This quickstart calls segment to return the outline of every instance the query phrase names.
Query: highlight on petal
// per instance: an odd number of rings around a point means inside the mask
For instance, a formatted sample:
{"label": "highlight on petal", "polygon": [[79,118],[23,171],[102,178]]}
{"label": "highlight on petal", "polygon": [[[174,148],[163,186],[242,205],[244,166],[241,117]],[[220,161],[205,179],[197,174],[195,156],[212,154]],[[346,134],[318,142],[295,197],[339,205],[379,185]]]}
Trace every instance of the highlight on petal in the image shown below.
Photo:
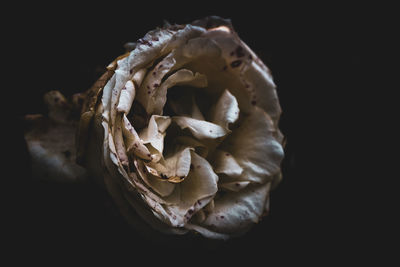
{"label": "highlight on petal", "polygon": [[188,129],[196,138],[201,139],[214,139],[222,137],[228,134],[230,131],[216,124],[209,122],[181,116],[172,117],[172,121],[176,123],[181,129]]}
{"label": "highlight on petal", "polygon": [[175,185],[175,184],[169,182],[160,180],[159,178],[152,175],[151,173],[147,172],[147,169],[144,163],[139,160],[135,160],[135,164],[137,171],[137,172],[142,179],[148,186],[162,197],[165,197],[169,195],[173,192]]}
{"label": "highlight on petal", "polygon": [[122,130],[125,141],[127,152],[128,154],[132,152],[138,157],[147,160],[152,160],[151,153],[140,138],[136,131],[131,124],[127,118],[125,114],[123,114],[123,125]]}
{"label": "highlight on petal", "polygon": [[142,139],[144,144],[149,144],[149,143],[161,154],[163,153],[164,143],[165,132],[167,128],[170,124],[172,120],[168,117],[162,116],[152,115],[152,117],[150,118],[148,127],[142,130],[139,134],[140,139]]}
{"label": "highlight on petal", "polygon": [[127,113],[130,111],[133,101],[135,97],[135,88],[134,83],[130,80],[128,80],[121,92],[120,94],[120,98],[118,103],[117,110],[118,112]]}
{"label": "highlight on petal", "polygon": [[214,112],[213,112],[211,121],[214,123],[219,125],[228,129],[230,123],[234,123],[239,117],[239,108],[238,103],[235,97],[226,89],[220,97],[217,102],[214,108]]}
{"label": "highlight on petal", "polygon": [[161,161],[155,163],[153,162],[145,165],[148,172],[155,176],[167,181],[174,183],[179,183],[183,181],[187,176],[190,170],[191,158],[191,148],[185,148],[178,151],[174,154],[170,156],[160,160]]}

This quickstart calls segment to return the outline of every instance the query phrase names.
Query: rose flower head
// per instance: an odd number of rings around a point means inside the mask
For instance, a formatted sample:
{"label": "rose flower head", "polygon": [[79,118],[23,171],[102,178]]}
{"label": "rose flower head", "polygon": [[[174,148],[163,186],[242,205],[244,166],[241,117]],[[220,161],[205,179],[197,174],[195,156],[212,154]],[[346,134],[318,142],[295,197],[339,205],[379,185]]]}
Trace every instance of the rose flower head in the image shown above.
{"label": "rose flower head", "polygon": [[[53,124],[45,135],[63,133],[72,128],[64,138],[75,140],[76,150],[68,158],[62,155],[65,147],[60,148],[42,138],[43,134],[27,134],[28,146],[34,157],[40,149],[40,159],[48,165],[67,166],[71,178],[75,172],[82,175],[82,170],[73,161],[83,166],[87,173],[107,189],[122,214],[133,224],[138,220],[163,233],[180,234],[195,231],[208,238],[225,239],[245,233],[268,212],[270,191],[281,179],[280,165],[284,155],[282,144],[283,137],[278,128],[281,111],[275,86],[270,71],[257,56],[238,36],[229,20],[216,17],[208,17],[185,25],[167,25],[149,32],[136,42],[126,44],[127,52],[114,60],[96,83],[87,91],[79,95],[80,117],[71,123],[67,121],[53,109]],[[46,161],[47,156],[59,157],[58,162]],[[64,111],[72,110],[77,107],[72,103]]]}

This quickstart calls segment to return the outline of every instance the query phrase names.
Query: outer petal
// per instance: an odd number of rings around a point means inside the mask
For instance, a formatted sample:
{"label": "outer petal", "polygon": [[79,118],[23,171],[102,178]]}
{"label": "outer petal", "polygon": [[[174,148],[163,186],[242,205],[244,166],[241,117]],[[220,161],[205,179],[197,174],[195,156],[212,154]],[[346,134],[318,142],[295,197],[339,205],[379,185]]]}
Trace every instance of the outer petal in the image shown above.
{"label": "outer petal", "polygon": [[270,183],[266,184],[256,185],[249,186],[239,192],[229,192],[219,199],[215,201],[215,207],[202,224],[202,226],[214,232],[219,233],[235,235],[241,234],[249,229],[253,224],[258,222],[264,212],[270,188]]}
{"label": "outer petal", "polygon": [[259,108],[255,108],[251,114],[247,117],[244,120],[240,127],[233,132],[224,143],[225,149],[233,155],[237,162],[244,170],[243,174],[241,179],[261,183],[263,183],[271,180],[274,175],[280,172],[280,164],[283,157],[283,149],[280,143],[273,136],[275,129],[271,120],[265,112]]}

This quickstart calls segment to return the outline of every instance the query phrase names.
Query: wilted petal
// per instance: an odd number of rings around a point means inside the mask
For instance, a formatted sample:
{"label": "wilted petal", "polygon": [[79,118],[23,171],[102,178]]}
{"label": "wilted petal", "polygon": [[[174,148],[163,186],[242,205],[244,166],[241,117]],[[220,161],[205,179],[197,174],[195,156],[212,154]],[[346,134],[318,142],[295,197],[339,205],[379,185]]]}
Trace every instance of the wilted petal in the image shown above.
{"label": "wilted petal", "polygon": [[248,181],[237,181],[233,182],[229,182],[221,183],[220,182],[219,187],[230,191],[235,191],[235,192],[239,191],[249,185],[251,183]]}
{"label": "wilted petal", "polygon": [[167,181],[163,181],[149,173],[146,168],[145,163],[144,163],[139,160],[135,160],[135,167],[136,165],[137,172],[144,182],[152,189],[162,197],[163,197],[170,195],[173,191],[175,186],[176,185]]}
{"label": "wilted petal", "polygon": [[237,177],[241,175],[243,171],[243,168],[238,164],[233,155],[225,151],[223,151],[218,149],[214,151],[214,158],[213,162],[214,170],[217,174],[221,173],[230,176]]}
{"label": "wilted petal", "polygon": [[194,152],[191,152],[191,160],[193,167],[188,176],[182,183],[178,184],[176,190],[172,193],[171,198],[178,198],[179,200],[178,204],[169,206],[168,208],[177,218],[177,220],[184,224],[194,215],[196,211],[207,205],[212,199],[218,189],[217,187],[218,177],[214,172],[211,165],[203,158],[199,156]]}
{"label": "wilted petal", "polygon": [[171,156],[164,159],[156,163],[150,163],[146,164],[147,171],[153,175],[165,180],[175,183],[179,183],[183,181],[187,176],[190,170],[191,158],[191,148],[185,148],[177,152]]}
{"label": "wilted petal", "polygon": [[229,132],[230,131],[216,124],[209,122],[201,120],[199,120],[187,117],[176,116],[171,119],[182,129],[189,129],[190,131],[193,135],[194,136],[199,139],[214,139],[222,137],[228,134]]}
{"label": "wilted petal", "polygon": [[218,233],[237,235],[242,233],[247,230],[253,224],[258,222],[264,212],[266,203],[270,188],[270,183],[266,184],[248,186],[244,189],[238,192],[228,192],[218,200],[215,200],[215,207],[202,224],[205,227]]}
{"label": "wilted petal", "polygon": [[123,114],[121,112],[117,117],[115,124],[114,137],[115,147],[118,157],[120,161],[123,166],[127,167],[129,166],[129,162],[127,152],[123,138],[122,127],[122,118]]}
{"label": "wilted petal", "polygon": [[176,138],[175,141],[177,145],[181,145],[185,147],[189,147],[194,148],[196,153],[201,156],[201,157],[206,158],[208,153],[208,148],[206,145],[199,141],[189,136],[180,136]]}
{"label": "wilted petal", "polygon": [[244,170],[242,176],[243,180],[254,181],[254,182],[263,183],[271,180],[273,175],[277,174],[280,170],[280,164],[283,157],[283,149],[280,143],[273,136],[275,129],[271,120],[265,112],[259,108],[254,108],[252,113],[247,117],[243,121],[239,128],[235,129],[231,136],[225,141],[224,145],[225,149],[233,155],[237,162]]}
{"label": "wilted petal", "polygon": [[129,79],[123,88],[120,94],[120,98],[118,103],[117,110],[118,112],[127,113],[130,111],[133,101],[135,97],[135,87],[132,81],[130,80]]}
{"label": "wilted petal", "polygon": [[150,152],[138,135],[136,131],[130,123],[125,114],[123,114],[123,129],[122,127],[124,138],[125,138],[126,148],[128,153],[132,152],[137,156],[140,158],[147,160],[152,160]]}
{"label": "wilted petal", "polygon": [[142,130],[139,134],[140,138],[142,139],[144,144],[148,144],[149,143],[157,150],[162,154],[163,150],[164,144],[165,131],[170,124],[172,120],[168,117],[154,115],[150,118],[148,127]]}
{"label": "wilted petal", "polygon": [[238,103],[235,97],[227,90],[225,90],[217,102],[214,108],[214,111],[212,115],[212,122],[226,128],[227,129],[229,129],[229,125],[230,123],[234,123],[239,117],[239,110]]}
{"label": "wilted petal", "polygon": [[147,109],[149,113],[154,114],[161,114],[167,99],[167,90],[172,87],[178,85],[186,85],[201,88],[207,86],[207,77],[199,73],[195,73],[195,75],[192,71],[185,69],[181,69],[176,72],[167,78],[165,82],[161,84],[160,88],[157,88],[154,92],[151,98]]}

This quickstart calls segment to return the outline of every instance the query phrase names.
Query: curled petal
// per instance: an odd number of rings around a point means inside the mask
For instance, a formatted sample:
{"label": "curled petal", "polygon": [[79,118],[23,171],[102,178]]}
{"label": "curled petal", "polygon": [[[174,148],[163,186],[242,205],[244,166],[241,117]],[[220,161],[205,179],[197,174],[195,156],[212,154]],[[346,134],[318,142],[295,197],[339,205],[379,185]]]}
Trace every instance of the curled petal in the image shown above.
{"label": "curled petal", "polygon": [[207,86],[207,80],[206,76],[199,73],[192,74],[194,73],[189,70],[185,69],[181,69],[175,73],[170,76],[161,86],[158,90],[156,90],[151,100],[153,101],[149,105],[149,112],[156,114],[161,114],[167,99],[167,90],[173,86],[178,85],[187,85],[195,87],[199,87],[201,88]]}
{"label": "curled petal", "polygon": [[146,160],[150,160],[152,159],[150,151],[148,149],[140,138],[136,131],[130,123],[125,114],[123,114],[123,126],[122,130],[125,140],[127,150],[128,154],[132,152],[138,157]]}
{"label": "curled petal", "polygon": [[139,175],[146,184],[157,193],[162,197],[165,197],[169,195],[173,192],[175,186],[176,185],[167,181],[163,181],[149,173],[146,168],[144,163],[139,160],[135,160],[135,164],[137,171]]}
{"label": "curled petal", "polygon": [[226,150],[232,154],[238,163],[243,169],[242,179],[245,180],[263,183],[271,180],[273,176],[280,171],[280,164],[283,158],[283,149],[280,143],[273,136],[275,129],[271,120],[265,112],[259,108],[255,108],[251,114],[245,118],[242,124],[229,136],[224,145]]}
{"label": "curled petal", "polygon": [[130,111],[133,101],[135,97],[135,88],[134,83],[130,80],[128,80],[121,92],[120,95],[119,104],[118,102],[117,110],[118,112],[127,113]]}
{"label": "curled petal", "polygon": [[189,129],[193,136],[199,139],[214,139],[222,137],[228,134],[230,131],[216,124],[209,122],[181,116],[176,116],[171,119],[182,129]]}
{"label": "curled petal", "polygon": [[169,198],[172,199],[178,199],[177,204],[169,206],[168,208],[177,218],[177,220],[184,224],[194,215],[196,211],[207,205],[212,199],[218,189],[217,187],[218,177],[214,172],[211,165],[203,158],[199,156],[193,151],[191,153],[191,160],[193,167],[188,176],[182,183],[178,184],[174,191]]}
{"label": "curled petal", "polygon": [[190,170],[191,158],[191,148],[186,148],[181,150],[159,162],[146,164],[147,171],[153,175],[158,177],[164,180],[174,183],[179,183],[183,181],[187,177]]}
{"label": "curled petal", "polygon": [[150,118],[148,127],[144,129],[139,133],[140,139],[142,139],[144,144],[148,144],[149,143],[162,155],[164,144],[165,131],[170,124],[172,119],[168,118],[170,117],[154,115]]}
{"label": "curled petal", "polygon": [[215,106],[214,111],[212,115],[212,122],[228,129],[229,124],[234,123],[239,117],[239,110],[238,103],[235,97],[226,89],[221,96],[217,102]]}

